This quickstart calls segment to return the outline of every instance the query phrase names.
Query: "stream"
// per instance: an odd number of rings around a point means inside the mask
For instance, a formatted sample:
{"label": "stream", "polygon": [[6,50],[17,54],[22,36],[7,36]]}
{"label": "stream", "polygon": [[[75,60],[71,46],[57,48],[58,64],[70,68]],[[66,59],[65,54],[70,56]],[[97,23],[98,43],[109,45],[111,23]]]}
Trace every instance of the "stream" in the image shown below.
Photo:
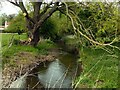
{"label": "stream", "polygon": [[32,74],[28,76],[27,75],[26,83],[26,87],[34,89],[35,88],[44,88],[42,87],[47,88],[72,88],[72,81],[75,80],[75,77],[79,76],[81,71],[80,72],[80,67],[81,67],[77,62],[77,60],[80,58],[78,58],[73,55],[67,53],[65,54],[58,55],[60,56],[55,60],[51,62],[47,63],[42,63],[42,65],[35,70],[34,69],[34,74],[32,71]]}

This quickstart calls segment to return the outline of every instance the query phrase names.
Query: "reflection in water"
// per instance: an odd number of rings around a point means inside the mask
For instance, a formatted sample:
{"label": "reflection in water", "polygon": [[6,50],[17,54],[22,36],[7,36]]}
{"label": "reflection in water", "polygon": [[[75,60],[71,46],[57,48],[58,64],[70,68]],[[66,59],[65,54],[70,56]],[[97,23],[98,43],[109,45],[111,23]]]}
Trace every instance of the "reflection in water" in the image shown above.
{"label": "reflection in water", "polygon": [[76,58],[71,55],[67,54],[65,55],[64,55],[58,59],[50,63],[47,69],[39,72],[38,77],[40,81],[44,86],[44,87],[49,88],[71,88],[72,86],[71,87],[72,83],[72,80],[75,76],[77,72],[76,70],[77,66],[77,62]]}
{"label": "reflection in water", "polygon": [[40,72],[37,74],[38,78],[36,79],[39,79],[35,81],[35,79],[30,77],[29,79],[28,77],[27,83],[29,84],[26,84],[33,87],[35,84],[34,85],[34,81],[35,83],[39,81],[41,85],[42,84],[45,88],[71,88],[72,86],[72,80],[74,80],[76,76],[76,75],[80,75],[80,71],[81,72],[79,68],[81,66],[77,63],[77,59],[79,59],[70,54],[62,54],[57,58],[59,59],[57,59],[52,62],[46,64],[46,67],[42,66],[39,67],[36,72]]}
{"label": "reflection in water", "polygon": [[61,88],[59,87],[64,88],[69,88],[71,85],[71,80],[72,80],[68,75],[66,78],[66,71],[67,71],[65,67],[59,60],[55,60],[54,62],[50,63],[50,64],[47,70],[46,71],[39,74],[38,75],[39,78],[42,84],[47,88]]}

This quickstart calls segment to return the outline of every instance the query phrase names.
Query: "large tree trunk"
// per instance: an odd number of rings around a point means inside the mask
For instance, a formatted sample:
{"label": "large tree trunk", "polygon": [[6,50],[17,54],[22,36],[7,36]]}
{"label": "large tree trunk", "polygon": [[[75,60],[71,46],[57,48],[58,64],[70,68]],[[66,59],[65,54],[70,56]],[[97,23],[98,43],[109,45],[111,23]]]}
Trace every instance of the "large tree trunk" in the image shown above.
{"label": "large tree trunk", "polygon": [[38,43],[40,38],[39,37],[39,29],[37,30],[35,30],[34,34],[33,32],[33,37],[30,43],[31,45],[36,46]]}
{"label": "large tree trunk", "polygon": [[39,28],[36,28],[35,24],[31,23],[30,21],[26,19],[27,20],[27,24],[28,34],[28,44],[35,46],[38,44],[39,40]]}
{"label": "large tree trunk", "polygon": [[[28,32],[28,36],[29,38],[27,42],[25,42],[25,44],[29,44],[28,43],[34,46],[36,46],[38,44],[39,40],[39,29],[46,20],[56,11],[57,11],[59,5],[59,1],[55,2],[53,2],[46,4],[45,8],[41,8],[41,5],[44,4],[43,0],[42,1],[42,2],[32,2],[33,7],[34,11],[33,10],[33,14],[32,18],[31,16],[28,12],[24,5],[23,0],[17,0],[19,1],[15,0],[11,1],[12,0],[6,0],[8,1],[14,5],[18,7],[22,10],[24,17],[25,15],[27,26]],[[42,10],[41,12],[39,11]]]}

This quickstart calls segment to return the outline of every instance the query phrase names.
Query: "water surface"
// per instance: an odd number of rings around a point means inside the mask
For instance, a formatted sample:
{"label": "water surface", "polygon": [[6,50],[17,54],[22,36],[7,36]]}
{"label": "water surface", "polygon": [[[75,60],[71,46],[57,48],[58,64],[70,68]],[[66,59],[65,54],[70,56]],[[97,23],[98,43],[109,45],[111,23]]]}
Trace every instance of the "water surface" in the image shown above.
{"label": "water surface", "polygon": [[[77,60],[78,58],[73,55],[69,54],[65,53],[67,54],[63,54],[59,55],[59,57],[55,60],[49,63],[45,63],[37,69],[37,74],[34,75],[36,75],[35,77],[33,76],[27,77],[30,79],[27,79],[27,83],[29,87],[30,85],[30,88],[35,87],[35,84],[37,88],[41,86],[39,85],[41,85],[46,88],[72,88],[72,82],[75,78],[76,76],[80,75],[80,66],[77,62]],[[37,84],[38,83],[40,84]]]}

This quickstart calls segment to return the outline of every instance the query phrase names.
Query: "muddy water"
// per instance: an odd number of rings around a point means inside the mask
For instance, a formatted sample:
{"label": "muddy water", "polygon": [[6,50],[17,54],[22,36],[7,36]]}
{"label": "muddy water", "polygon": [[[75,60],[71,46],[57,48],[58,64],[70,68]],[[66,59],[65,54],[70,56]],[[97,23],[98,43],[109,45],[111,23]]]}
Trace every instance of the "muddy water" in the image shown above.
{"label": "muddy water", "polygon": [[75,78],[76,77],[79,75],[80,75],[80,66],[77,62],[77,60],[78,58],[73,55],[69,54],[61,54],[57,59],[52,62],[49,63],[45,63],[36,70],[36,72],[33,72],[36,74],[31,74],[31,76],[28,76],[27,81],[27,86],[30,88],[42,88],[40,87],[49,88],[72,88],[72,82]]}

